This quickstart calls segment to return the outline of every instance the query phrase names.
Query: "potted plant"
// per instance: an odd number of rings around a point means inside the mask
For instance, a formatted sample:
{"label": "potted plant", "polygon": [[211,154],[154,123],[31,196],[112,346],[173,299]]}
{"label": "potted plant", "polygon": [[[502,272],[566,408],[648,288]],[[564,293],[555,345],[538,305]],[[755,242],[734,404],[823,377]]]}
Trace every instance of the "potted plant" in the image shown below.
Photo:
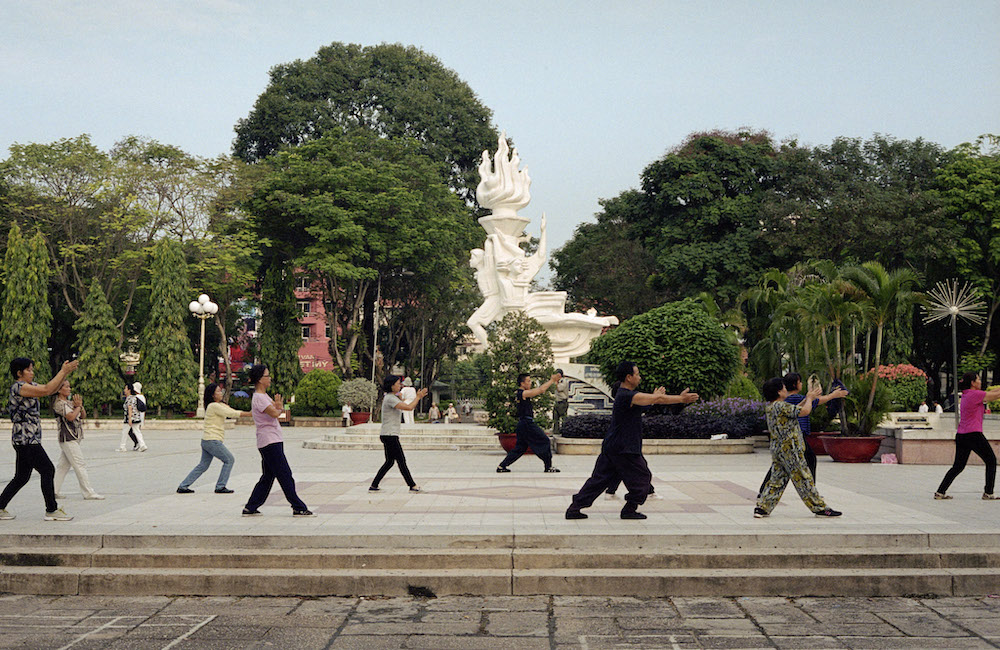
{"label": "potted plant", "polygon": [[874,435],[874,431],[891,410],[891,398],[883,382],[878,384],[876,372],[869,372],[847,381],[849,393],[844,399],[844,415],[846,419],[846,434],[821,436],[825,450],[837,462],[869,462],[878,451],[885,436]]}
{"label": "potted plant", "polygon": [[363,424],[369,421],[374,403],[377,397],[378,391],[374,383],[364,378],[356,378],[341,383],[337,391],[338,398],[341,404],[349,404],[352,409],[350,416],[353,425]]}

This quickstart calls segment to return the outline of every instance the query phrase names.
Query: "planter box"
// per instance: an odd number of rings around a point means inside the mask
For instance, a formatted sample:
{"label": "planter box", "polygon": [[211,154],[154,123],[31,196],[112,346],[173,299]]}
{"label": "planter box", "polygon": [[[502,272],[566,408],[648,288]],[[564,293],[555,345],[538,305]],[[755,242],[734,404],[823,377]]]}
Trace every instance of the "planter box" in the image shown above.
{"label": "planter box", "polygon": [[[748,454],[754,452],[754,443],[752,439],[714,440],[670,439],[645,439],[643,443],[643,453],[647,455],[670,454]],[[553,436],[556,452],[560,454],[575,455],[596,455],[600,453],[603,439],[577,438],[567,438],[560,436]]]}
{"label": "planter box", "polygon": [[821,437],[826,451],[836,462],[855,463],[869,463],[879,450],[883,440],[883,436],[858,436],[829,435]]}

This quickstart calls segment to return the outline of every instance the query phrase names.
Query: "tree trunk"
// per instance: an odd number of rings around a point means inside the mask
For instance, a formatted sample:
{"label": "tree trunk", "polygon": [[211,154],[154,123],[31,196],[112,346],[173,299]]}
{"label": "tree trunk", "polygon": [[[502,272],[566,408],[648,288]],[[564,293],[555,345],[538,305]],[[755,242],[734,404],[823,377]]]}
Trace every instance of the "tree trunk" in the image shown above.
{"label": "tree trunk", "polygon": [[220,340],[220,346],[222,349],[226,375],[225,392],[226,399],[230,396],[232,391],[232,369],[230,355],[230,349],[226,334],[224,321],[216,314],[215,321],[221,335]]}
{"label": "tree trunk", "polygon": [[870,428],[865,425],[871,413],[878,382],[878,373],[877,369],[880,364],[880,359],[882,342],[883,330],[884,325],[880,323],[877,327],[876,344],[875,356],[872,373],[874,373],[872,381],[872,386],[869,395],[866,408],[862,418],[859,419],[859,426],[862,426],[863,430]]}
{"label": "tree trunk", "polygon": [[994,300],[992,305],[989,310],[984,329],[984,333],[983,342],[981,346],[979,354],[983,355],[986,353],[990,339],[993,319],[998,307],[1000,304],[1000,300]]}

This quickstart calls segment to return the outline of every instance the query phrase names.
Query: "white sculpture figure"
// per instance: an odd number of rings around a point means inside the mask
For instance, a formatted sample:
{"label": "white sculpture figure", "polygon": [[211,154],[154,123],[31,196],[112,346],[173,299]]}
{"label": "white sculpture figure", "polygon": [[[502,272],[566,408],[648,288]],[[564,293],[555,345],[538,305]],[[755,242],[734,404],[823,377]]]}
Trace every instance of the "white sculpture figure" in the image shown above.
{"label": "white sculpture figure", "polygon": [[523,232],[530,219],[518,215],[516,211],[527,206],[530,201],[530,178],[526,169],[518,170],[520,162],[516,149],[512,152],[508,148],[505,134],[501,134],[492,164],[488,152],[484,151],[479,169],[481,181],[477,188],[477,198],[481,206],[491,210],[491,214],[478,219],[488,234],[483,248],[471,250],[470,265],[474,268],[478,285],[485,300],[467,321],[476,338],[488,348],[487,325],[512,311],[522,311],[539,321],[551,338],[555,363],[562,363],[589,350],[590,342],[600,334],[604,327],[619,323],[616,317],[598,317],[593,309],[586,314],[565,313],[566,292],[529,292],[530,283],[546,261],[547,234],[546,217],[542,215],[538,250],[528,257],[519,245],[531,238]]}

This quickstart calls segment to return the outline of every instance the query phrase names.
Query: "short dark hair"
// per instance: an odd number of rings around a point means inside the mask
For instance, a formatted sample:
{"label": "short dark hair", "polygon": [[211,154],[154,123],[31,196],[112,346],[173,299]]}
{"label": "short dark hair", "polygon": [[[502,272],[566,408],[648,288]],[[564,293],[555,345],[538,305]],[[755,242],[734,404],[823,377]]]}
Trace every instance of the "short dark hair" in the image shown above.
{"label": "short dark hair", "polygon": [[561,368],[558,368],[554,371],[557,373],[562,376],[565,374]]}
{"label": "short dark hair", "polygon": [[216,389],[220,386],[216,383],[211,383],[205,388],[204,397],[204,406],[206,409],[208,405],[214,402],[214,396]]}
{"label": "short dark hair", "polygon": [[402,378],[396,375],[391,374],[386,376],[383,380],[382,388],[385,393],[390,392],[394,384]]}
{"label": "short dark hair", "polygon": [[260,382],[264,375],[265,371],[267,371],[267,366],[264,364],[257,364],[252,367],[249,372],[249,378],[251,383],[255,385]]}
{"label": "short dark hair", "polygon": [[132,383],[127,381],[124,385],[124,389],[126,389],[130,395],[134,395],[135,393],[134,387]]}
{"label": "short dark hair", "polygon": [[25,370],[33,364],[33,362],[30,358],[22,357],[18,357],[11,360],[9,367],[12,377],[16,380],[19,374]]}
{"label": "short dark hair", "polygon": [[790,372],[784,376],[783,381],[784,385],[787,390],[792,391],[796,390],[798,386],[798,383],[802,381],[802,378],[800,374],[795,372]]}
{"label": "short dark hair", "polygon": [[762,387],[762,392],[764,399],[768,402],[773,402],[780,398],[780,392],[784,385],[784,381],[782,377],[774,377],[765,381]]}
{"label": "short dark hair", "polygon": [[963,374],[958,386],[959,390],[966,390],[970,388],[973,381],[979,376],[979,372],[968,372]]}
{"label": "short dark hair", "polygon": [[623,382],[627,376],[633,374],[637,365],[633,362],[628,360],[623,360],[618,365],[615,371],[615,377],[619,382]]}
{"label": "short dark hair", "polygon": [[530,377],[530,373],[518,373],[516,382],[517,386],[519,386],[523,383],[524,379]]}

